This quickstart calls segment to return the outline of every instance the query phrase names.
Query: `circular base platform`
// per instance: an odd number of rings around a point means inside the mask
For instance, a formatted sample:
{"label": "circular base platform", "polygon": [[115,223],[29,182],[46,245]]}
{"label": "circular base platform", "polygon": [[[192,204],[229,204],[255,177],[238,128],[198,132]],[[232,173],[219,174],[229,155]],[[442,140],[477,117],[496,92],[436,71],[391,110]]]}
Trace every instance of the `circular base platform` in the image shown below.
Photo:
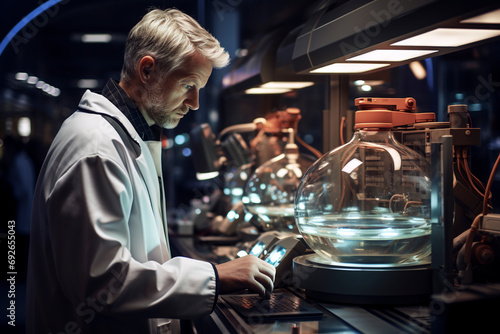
{"label": "circular base platform", "polygon": [[379,304],[383,305],[406,304],[414,304],[428,301],[432,290],[432,272],[429,263],[422,264],[388,265],[339,265],[333,262],[328,263],[316,254],[297,256],[293,262],[293,278],[295,286],[304,289],[306,294],[313,298],[326,301],[353,304]]}

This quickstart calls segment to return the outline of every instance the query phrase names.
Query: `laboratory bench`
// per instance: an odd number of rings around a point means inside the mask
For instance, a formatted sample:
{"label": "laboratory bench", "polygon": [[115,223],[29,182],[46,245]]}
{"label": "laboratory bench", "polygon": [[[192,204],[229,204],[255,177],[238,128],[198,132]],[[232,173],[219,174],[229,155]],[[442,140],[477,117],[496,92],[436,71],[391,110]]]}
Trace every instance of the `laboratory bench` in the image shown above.
{"label": "laboratory bench", "polygon": [[[196,332],[201,333],[317,333],[431,333],[429,304],[392,307],[388,306],[371,306],[339,304],[314,300],[305,295],[304,291],[293,286],[275,288],[273,295],[285,294],[306,303],[318,312],[304,315],[270,316],[263,316],[258,311],[245,316],[228,302],[228,295],[220,296],[215,309],[210,315],[193,322]],[[229,238],[181,236],[173,233],[170,236],[170,245],[173,256],[185,256],[195,259],[218,263],[226,262],[234,258],[238,250],[235,241]],[[244,293],[237,293],[238,297]]]}

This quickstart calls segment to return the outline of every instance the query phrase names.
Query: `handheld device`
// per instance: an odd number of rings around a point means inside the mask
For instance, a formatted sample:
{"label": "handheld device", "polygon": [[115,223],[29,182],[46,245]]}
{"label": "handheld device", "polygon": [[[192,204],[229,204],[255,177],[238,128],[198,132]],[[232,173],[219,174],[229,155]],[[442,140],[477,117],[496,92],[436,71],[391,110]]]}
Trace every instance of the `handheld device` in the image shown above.
{"label": "handheld device", "polygon": [[302,236],[298,235],[283,238],[276,242],[264,258],[264,261],[273,265],[276,269],[275,286],[278,286],[284,283],[291,281],[292,267],[293,259],[298,256],[306,254],[308,249],[307,245],[303,240]]}
{"label": "handheld device", "polygon": [[282,239],[289,237],[297,235],[290,232],[283,232],[272,230],[274,231],[268,231],[263,233],[258,237],[256,241],[253,242],[246,252],[248,254],[254,255],[262,259],[266,257],[274,245]]}

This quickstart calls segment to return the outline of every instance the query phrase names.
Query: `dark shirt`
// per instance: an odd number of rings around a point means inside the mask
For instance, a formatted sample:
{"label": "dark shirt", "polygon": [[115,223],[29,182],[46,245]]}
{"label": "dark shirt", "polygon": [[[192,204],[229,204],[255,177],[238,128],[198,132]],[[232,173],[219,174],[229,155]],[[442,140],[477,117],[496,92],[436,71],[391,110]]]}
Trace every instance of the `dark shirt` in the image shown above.
{"label": "dark shirt", "polygon": [[108,99],[112,103],[127,117],[132,124],[142,140],[147,141],[155,140],[157,141],[161,140],[162,129],[158,125],[149,126],[146,120],[140,111],[123,89],[119,86],[118,82],[110,78],[102,91],[102,95]]}

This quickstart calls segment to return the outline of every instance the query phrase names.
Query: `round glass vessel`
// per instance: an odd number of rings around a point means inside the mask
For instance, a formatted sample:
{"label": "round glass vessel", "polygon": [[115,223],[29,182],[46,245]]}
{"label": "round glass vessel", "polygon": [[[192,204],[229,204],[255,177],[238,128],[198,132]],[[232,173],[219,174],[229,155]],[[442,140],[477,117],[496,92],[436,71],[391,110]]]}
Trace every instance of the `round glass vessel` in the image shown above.
{"label": "round glass vessel", "polygon": [[294,202],[297,189],[301,179],[313,161],[299,154],[297,145],[293,143],[293,139],[286,145],[285,152],[266,162],[256,169],[246,184],[244,192],[243,202],[247,211],[258,216],[260,227],[264,230],[293,231],[298,233],[294,216]]}
{"label": "round glass vessel", "polygon": [[396,141],[392,132],[383,130],[371,131],[357,130],[350,142],[326,154],[312,165],[301,180],[295,201],[295,216],[298,228],[308,245],[324,259],[342,264],[407,264],[427,260],[430,254],[430,192],[429,165],[424,157]]}

